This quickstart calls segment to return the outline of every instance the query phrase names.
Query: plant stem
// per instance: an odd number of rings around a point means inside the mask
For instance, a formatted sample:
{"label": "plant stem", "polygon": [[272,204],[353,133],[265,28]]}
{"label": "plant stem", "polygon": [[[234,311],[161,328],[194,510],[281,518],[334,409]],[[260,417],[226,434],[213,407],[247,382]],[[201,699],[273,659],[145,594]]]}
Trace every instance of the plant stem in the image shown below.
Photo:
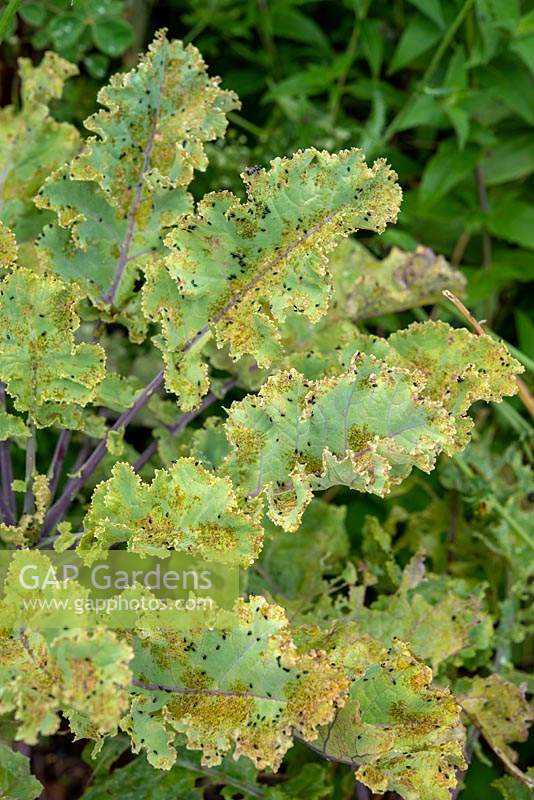
{"label": "plant stem", "polygon": [[[203,399],[198,408],[181,415],[175,423],[167,426],[168,430],[173,437],[176,436],[184,430],[190,422],[196,418],[207,408],[214,404],[217,400],[221,400],[237,383],[237,378],[231,378],[223,384],[219,396],[210,391]],[[133,469],[138,473],[142,468],[158,450],[159,441],[156,438],[139,456],[133,465]]]}
{"label": "plant stem", "polygon": [[426,84],[432,77],[435,70],[457,31],[475,0],[465,0],[460,10],[443,37],[420,81],[419,81],[405,104],[394,117],[388,126],[383,136],[382,144],[386,144],[396,132],[400,124],[418,96],[424,89]]}
{"label": "plant stem", "polygon": [[443,290],[442,294],[457,308],[461,315],[473,328],[476,334],[482,336],[486,335],[486,333],[482,326],[471,313],[458,297],[448,290]]}
{"label": "plant stem", "polygon": [[36,464],[37,441],[36,436],[36,429],[33,423],[29,421],[28,426],[30,432],[30,436],[28,440],[26,452],[25,482],[26,490],[23,505],[23,514],[32,514],[35,510],[35,500],[33,490],[33,480]]}
{"label": "plant stem", "polygon": [[[13,476],[10,446],[9,441],[2,441],[0,444],[0,476],[2,484],[1,496],[2,504],[2,515],[7,525],[14,525],[16,520],[16,499],[12,487]],[[5,410],[5,389],[3,383],[0,382],[0,410]]]}
{"label": "plant stem", "polygon": [[[48,513],[43,526],[42,536],[47,536],[52,532],[58,523],[63,519],[69,508],[72,500],[75,495],[93,473],[107,452],[107,439],[102,439],[89,457],[81,467],[78,475],[67,483],[61,496],[51,508]],[[164,384],[164,374],[162,369],[140,393],[132,406],[120,415],[109,431],[115,431],[126,427],[136,415],[146,404],[152,395]]]}
{"label": "plant stem", "polygon": [[4,10],[0,18],[0,45],[4,40],[7,32],[10,26],[12,20],[16,13],[21,2],[21,0],[10,0],[7,6]]}
{"label": "plant stem", "polygon": [[13,525],[14,521],[11,516],[10,511],[2,495],[0,495],[0,514],[7,525]]}
{"label": "plant stem", "polygon": [[49,482],[49,486],[52,500],[56,492],[63,465],[69,446],[72,434],[70,430],[65,429],[60,432],[50,465],[48,473]]}

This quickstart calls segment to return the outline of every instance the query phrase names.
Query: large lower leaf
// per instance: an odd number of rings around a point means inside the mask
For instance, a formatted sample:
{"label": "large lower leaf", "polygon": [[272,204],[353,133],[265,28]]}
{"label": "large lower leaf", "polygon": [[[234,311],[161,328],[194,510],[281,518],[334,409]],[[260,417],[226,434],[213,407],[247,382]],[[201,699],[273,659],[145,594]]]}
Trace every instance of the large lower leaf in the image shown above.
{"label": "large lower leaf", "polygon": [[235,758],[245,754],[259,768],[271,767],[277,769],[295,734],[307,740],[316,739],[318,727],[331,721],[337,707],[344,702],[348,681],[342,668],[332,664],[326,652],[318,650],[297,651],[284,612],[279,606],[269,604],[261,597],[251,596],[248,601],[239,601],[236,618],[221,630],[207,625],[184,636],[170,639],[149,630],[137,644],[133,668],[140,688],[124,727],[131,735],[135,750],[146,748],[148,760],[157,767],[170,768],[176,756],[172,743],[175,731],[185,735],[188,748],[203,750],[203,764],[218,765],[226,752],[233,749]]}

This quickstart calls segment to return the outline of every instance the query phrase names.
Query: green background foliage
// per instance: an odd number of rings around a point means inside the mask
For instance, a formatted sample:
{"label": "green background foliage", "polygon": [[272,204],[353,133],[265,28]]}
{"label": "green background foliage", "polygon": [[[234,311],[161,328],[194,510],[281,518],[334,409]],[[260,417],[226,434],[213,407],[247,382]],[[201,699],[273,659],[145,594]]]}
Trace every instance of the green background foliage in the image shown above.
{"label": "green background foliage", "polygon": [[[534,334],[528,291],[534,278],[534,10],[522,0],[25,0],[1,4],[0,105],[21,107],[17,58],[27,58],[36,65],[48,48],[78,66],[63,92],[51,90],[51,118],[40,116],[38,136],[51,137],[41,179],[70,158],[84,119],[98,109],[96,94],[113,73],[131,68],[161,26],[170,36],[196,45],[209,65],[209,73],[241,98],[240,110],[229,100],[225,141],[209,141],[203,147],[210,162],[206,171],[187,177],[195,200],[209,190],[231,189],[243,203],[248,202],[240,172],[310,147],[332,151],[360,146],[368,162],[384,156],[395,170],[404,195],[397,224],[378,236],[367,228],[358,240],[370,250],[365,259],[405,258],[394,246],[435,262],[434,253],[444,256],[456,271],[443,283],[459,292],[477,319],[511,345],[512,352],[528,369],[523,378],[531,388]],[[471,693],[493,670],[511,687],[527,686],[532,691],[532,600],[527,588],[532,555],[532,426],[517,396],[497,406],[474,405],[475,435],[461,456],[441,459],[431,476],[415,471],[386,498],[347,490],[339,479],[307,507],[297,534],[283,535],[268,521],[260,560],[249,570],[247,589],[285,607],[291,624],[328,623],[346,614],[380,649],[381,668],[369,666],[367,651],[347,663],[350,627],[324,646],[335,664],[359,675],[325,753],[343,763],[326,761],[299,743],[285,755],[281,774],[260,772],[244,757],[206,768],[196,753],[180,748],[171,771],[156,774],[143,753],[134,759],[126,737],[107,739],[96,759],[65,730],[43,737],[31,750],[32,770],[46,786],[48,800],[65,784],[72,797],[272,798],[274,800],[347,800],[355,795],[352,758],[367,747],[378,757],[376,770],[396,774],[386,745],[375,730],[373,690],[387,707],[391,688],[388,668],[393,636],[412,643],[412,651],[434,669],[435,687],[450,685],[459,696]],[[514,741],[518,767],[525,772],[533,746],[523,731],[528,715],[518,694],[499,692],[503,705],[480,710],[473,698],[464,705],[480,716],[467,719],[469,763],[459,800],[526,799],[529,790],[506,773],[495,750]],[[87,488],[107,478],[117,456],[134,463],[150,441],[151,428],[159,446],[153,463],[142,468],[146,480],[153,477],[153,464],[167,466],[179,456],[194,456],[204,467],[219,469],[228,447],[219,418],[226,415],[213,396],[212,419],[203,430],[196,424],[179,439],[169,435],[177,404],[154,397],[123,442],[121,431]],[[141,316],[138,305],[113,318],[105,343],[108,360],[123,377],[114,384],[101,385],[96,401],[116,415],[129,407],[133,394],[152,377],[158,353],[145,342],[135,349],[121,325],[135,331]],[[442,271],[419,302],[380,301],[373,313],[351,313],[360,331],[383,337],[428,318],[458,324],[453,307],[440,296]],[[340,350],[340,367],[329,374],[342,373],[344,347],[355,330],[339,324],[334,311],[313,341],[313,360],[305,366],[290,359],[281,368],[296,366],[311,381],[321,374],[331,350]],[[38,185],[0,209],[22,244],[20,260],[26,268],[25,236],[31,238],[54,215],[27,206]],[[12,800],[38,796],[21,755],[0,744],[0,794]],[[413,732],[404,744],[416,759],[434,758],[432,736],[440,734],[429,710],[426,733]],[[102,418],[85,410],[69,423],[82,452],[88,436],[102,436]],[[266,375],[240,362],[240,389],[231,386],[229,398],[240,401],[248,389],[256,390]],[[148,272],[145,307],[151,320],[160,320],[158,294],[151,295],[150,274],[161,280],[159,261]],[[303,322],[292,319],[281,335],[298,352],[296,342],[314,336]],[[346,751],[348,714],[362,715],[364,741]],[[216,396],[225,372],[230,370],[225,354],[211,353],[212,387]],[[40,431],[38,463],[47,466],[56,446],[56,433]],[[357,290],[334,271],[334,295],[359,307]],[[0,419],[20,446],[28,432],[4,411]],[[419,713],[419,697],[401,685],[405,713]],[[24,449],[13,447],[15,478],[25,476]],[[232,507],[233,527],[256,513]],[[205,381],[204,365],[189,365],[191,381]],[[79,529],[84,507],[76,507],[69,518],[73,530]],[[81,466],[72,446],[65,462],[67,472]],[[1,741],[14,740],[9,719],[2,719]],[[478,381],[467,371],[461,377],[466,394]],[[368,784],[382,797],[379,777],[370,771]],[[168,730],[149,731],[168,749]],[[503,721],[509,707],[517,725],[509,731]],[[56,401],[58,392],[48,387],[40,400]],[[104,484],[93,500],[93,509],[112,484]],[[59,153],[53,137],[69,133]],[[59,326],[55,334],[59,354],[65,338]],[[410,800],[403,782],[389,784]],[[35,274],[18,291],[31,292]],[[430,794],[433,776],[421,769]],[[237,406],[226,427],[240,420]],[[382,287],[390,284],[387,259]],[[413,668],[424,685],[424,667]],[[82,314],[82,333],[92,316]],[[358,798],[371,797],[360,784]],[[232,469],[246,471],[237,457]]]}

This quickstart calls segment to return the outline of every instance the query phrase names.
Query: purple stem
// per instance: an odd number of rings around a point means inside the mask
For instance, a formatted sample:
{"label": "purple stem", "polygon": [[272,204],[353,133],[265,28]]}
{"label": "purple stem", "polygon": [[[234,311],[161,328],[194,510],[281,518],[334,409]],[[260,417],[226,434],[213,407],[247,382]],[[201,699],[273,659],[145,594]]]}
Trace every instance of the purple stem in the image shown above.
{"label": "purple stem", "polygon": [[[10,445],[8,441],[2,441],[0,444],[0,475],[2,484],[1,497],[2,502],[1,509],[4,520],[7,525],[14,525],[16,520],[16,499],[12,487],[12,482],[13,478]],[[0,408],[5,409],[5,391],[4,384],[0,382]]]}
{"label": "purple stem", "polygon": [[75,476],[84,463],[91,451],[92,446],[91,442],[88,438],[81,446],[74,463],[71,468],[67,474],[68,477]]}
{"label": "purple stem", "polygon": [[49,486],[52,499],[55,495],[59,480],[72,435],[71,431],[65,429],[60,432],[50,465],[49,471],[50,479]]}
{"label": "purple stem", "polygon": [[4,520],[7,525],[13,525],[15,521],[7,521],[12,519],[9,508],[8,508],[2,495],[0,495],[0,513]]}
{"label": "purple stem", "polygon": [[[231,378],[223,384],[219,397],[212,392],[210,392],[206,395],[197,409],[185,413],[180,416],[176,422],[166,427],[172,436],[176,436],[184,430],[190,422],[196,418],[207,408],[225,396],[237,383],[237,378]],[[158,450],[159,441],[156,438],[139,456],[133,465],[133,469],[138,473],[142,468]]]}
{"label": "purple stem", "polygon": [[[96,469],[107,452],[107,438],[101,440],[89,457],[81,467],[77,476],[68,481],[61,496],[51,508],[48,513],[44,523],[42,533],[43,537],[49,535],[64,517],[74,496]],[[163,385],[164,374],[162,369],[140,393],[133,405],[119,416],[109,431],[116,431],[127,426],[136,415],[146,404],[152,395]]]}

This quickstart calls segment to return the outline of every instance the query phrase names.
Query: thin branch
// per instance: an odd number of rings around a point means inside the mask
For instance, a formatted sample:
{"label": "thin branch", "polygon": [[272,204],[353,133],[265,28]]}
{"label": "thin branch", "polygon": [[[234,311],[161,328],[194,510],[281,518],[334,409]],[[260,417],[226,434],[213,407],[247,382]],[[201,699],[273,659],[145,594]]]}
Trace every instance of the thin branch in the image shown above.
{"label": "thin branch", "polygon": [[[176,422],[167,426],[169,433],[174,437],[181,433],[187,426],[205,410],[219,400],[222,400],[227,393],[237,384],[237,378],[231,378],[222,385],[219,396],[210,391],[202,400],[198,408],[181,415]],[[133,465],[134,471],[139,472],[142,468],[158,450],[159,443],[159,439],[154,439],[139,456]]]}
{"label": "thin branch", "polygon": [[[59,522],[63,519],[69,508],[72,500],[75,495],[94,472],[107,452],[107,438],[101,440],[95,449],[79,470],[79,474],[68,482],[61,496],[51,508],[48,513],[43,526],[42,536],[46,536],[50,534]],[[162,369],[139,394],[132,406],[120,415],[109,431],[116,431],[126,427],[136,415],[146,404],[152,395],[164,384],[164,374]]]}
{"label": "thin branch", "polygon": [[[2,504],[2,515],[7,525],[14,525],[16,520],[16,501],[15,494],[12,488],[13,475],[10,445],[8,441],[2,441],[0,444],[0,476],[2,484],[1,496]],[[0,410],[5,409],[5,389],[3,383],[0,382]]]}
{"label": "thin branch", "polygon": [[487,335],[481,324],[471,313],[459,298],[447,289],[446,289],[441,292],[460,312],[465,319],[472,327],[477,334],[482,336]]}
{"label": "thin branch", "polygon": [[72,435],[70,430],[65,429],[60,432],[52,458],[48,472],[49,482],[49,487],[51,494],[51,500],[55,496],[61,473]]}

